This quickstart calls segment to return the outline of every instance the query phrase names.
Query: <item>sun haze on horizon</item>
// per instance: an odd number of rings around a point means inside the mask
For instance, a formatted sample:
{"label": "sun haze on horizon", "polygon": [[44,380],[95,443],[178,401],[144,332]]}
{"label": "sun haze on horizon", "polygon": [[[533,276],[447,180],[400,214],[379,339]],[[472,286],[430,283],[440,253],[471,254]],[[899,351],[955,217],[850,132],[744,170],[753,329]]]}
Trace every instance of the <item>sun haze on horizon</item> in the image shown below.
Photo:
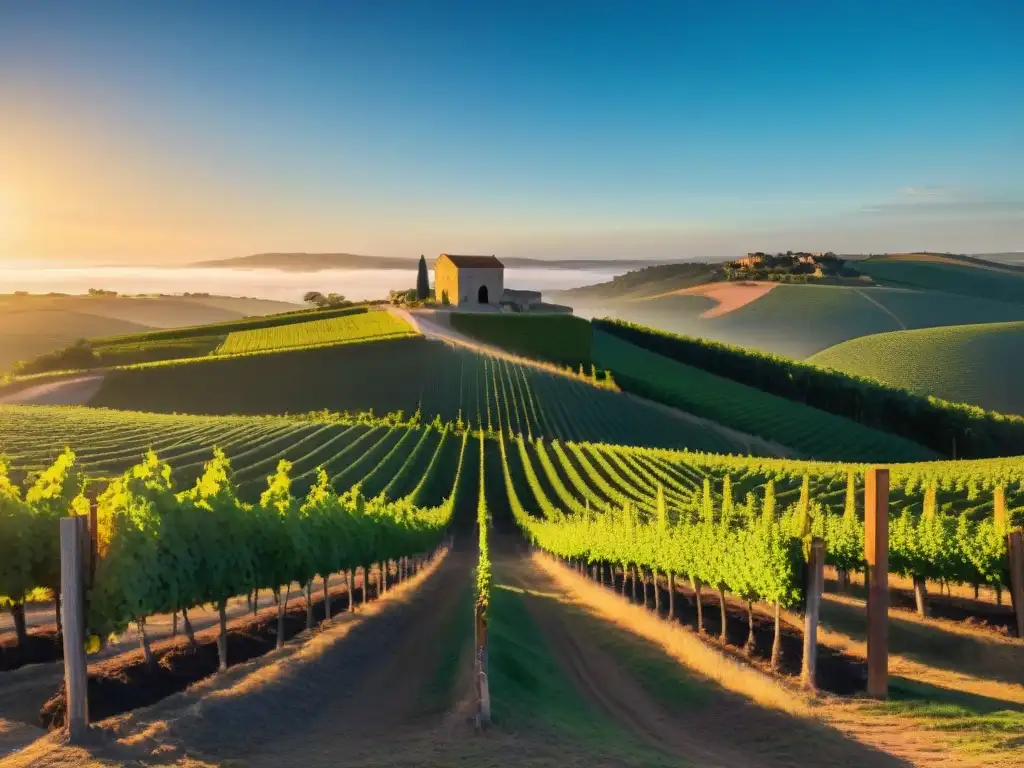
{"label": "sun haze on horizon", "polygon": [[1018,50],[1024,7],[1019,2],[858,2],[767,4],[750,0],[730,4],[585,2],[502,4],[416,0],[400,4],[349,3],[296,10],[265,3],[81,4],[55,0],[0,7],[0,260],[56,260],[75,263],[177,264],[270,251],[340,252],[395,256],[467,251],[544,258],[721,258],[752,250],[997,252],[1024,249],[1023,59]]}

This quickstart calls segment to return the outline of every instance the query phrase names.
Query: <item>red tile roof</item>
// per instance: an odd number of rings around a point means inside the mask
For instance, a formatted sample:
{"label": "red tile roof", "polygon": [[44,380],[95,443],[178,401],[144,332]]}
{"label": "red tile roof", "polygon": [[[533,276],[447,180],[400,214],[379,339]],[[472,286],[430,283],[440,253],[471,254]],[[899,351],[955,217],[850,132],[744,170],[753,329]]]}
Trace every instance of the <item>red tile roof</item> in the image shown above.
{"label": "red tile roof", "polygon": [[504,265],[494,256],[441,254],[453,263],[456,267],[463,268],[484,268],[503,269]]}

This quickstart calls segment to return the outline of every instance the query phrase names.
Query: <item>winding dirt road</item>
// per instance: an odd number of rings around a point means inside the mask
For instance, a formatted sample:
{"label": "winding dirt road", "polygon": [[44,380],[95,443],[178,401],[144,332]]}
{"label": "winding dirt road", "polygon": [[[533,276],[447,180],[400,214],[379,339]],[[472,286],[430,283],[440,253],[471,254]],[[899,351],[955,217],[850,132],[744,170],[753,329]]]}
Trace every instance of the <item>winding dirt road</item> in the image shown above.
{"label": "winding dirt road", "polygon": [[103,374],[90,374],[71,378],[55,380],[22,389],[0,397],[0,404],[70,405],[83,405],[88,403],[100,389],[104,378]]}

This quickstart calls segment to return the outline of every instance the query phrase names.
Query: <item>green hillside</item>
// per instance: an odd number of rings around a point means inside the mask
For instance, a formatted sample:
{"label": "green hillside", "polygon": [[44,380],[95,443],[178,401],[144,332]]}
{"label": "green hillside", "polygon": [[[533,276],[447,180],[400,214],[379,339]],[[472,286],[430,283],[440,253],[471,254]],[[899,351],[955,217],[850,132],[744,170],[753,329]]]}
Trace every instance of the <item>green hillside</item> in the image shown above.
{"label": "green hillside", "polygon": [[214,352],[219,355],[245,354],[283,349],[346,343],[374,339],[414,335],[415,331],[403,320],[387,312],[382,311],[368,312],[364,311],[298,323],[288,323],[265,327],[232,331]]}
{"label": "green hillside", "polygon": [[528,314],[450,313],[450,322],[453,329],[474,339],[506,349],[512,352],[534,358],[575,368],[581,364],[589,369],[591,362],[591,327],[588,321],[572,315],[558,314]]}
{"label": "green hillside", "polygon": [[711,319],[699,318],[711,302],[704,296],[679,295],[615,304],[605,314],[660,329],[759,349],[796,358],[804,358],[847,340],[866,335],[900,330],[954,325],[1024,320],[1024,304],[941,292],[891,288],[808,285],[780,285],[758,299],[730,313]]}
{"label": "green hillside", "polygon": [[1024,321],[954,326],[877,334],[851,340],[825,350],[811,357],[809,362],[846,373],[872,378],[922,394],[934,395],[948,400],[966,402],[1002,412],[1024,414],[1024,389],[1020,384],[1024,371]]}
{"label": "green hillside", "polygon": [[[10,370],[16,362],[28,360],[68,346],[83,338],[92,339],[139,334],[161,329],[201,326],[228,321],[237,321],[249,316],[297,309],[299,305],[255,299],[201,295],[129,297],[125,296],[1,294],[0,299],[0,373]],[[128,361],[135,362],[166,357],[168,353],[151,350],[141,356],[125,355],[124,339],[110,345],[119,348],[110,350],[111,364]],[[170,356],[184,356],[185,349],[179,349]]]}
{"label": "green hillside", "polygon": [[659,355],[595,329],[593,335],[593,357],[599,367],[613,371],[618,382],[632,391],[741,431],[781,443],[807,456],[822,460],[911,461],[934,458],[934,453],[910,441],[797,402],[782,398]]}
{"label": "green hillside", "polygon": [[990,262],[974,262],[968,259],[959,259],[948,257],[908,257],[873,258],[857,263],[857,269],[881,284],[930,290],[1024,304],[1024,273],[1018,267],[997,265]]}
{"label": "green hillside", "polygon": [[67,345],[84,336],[102,336],[131,333],[146,330],[146,326],[125,320],[69,310],[44,308],[38,309],[0,309],[0,371],[6,371],[18,361],[28,359]]}
{"label": "green hillside", "polygon": [[[347,325],[330,328],[332,332],[324,336],[320,327],[312,324],[367,313],[367,305],[319,309],[307,308],[284,313],[242,318],[215,323],[101,336],[70,344],[66,341],[57,349],[25,360],[11,370],[16,375],[31,375],[57,371],[90,369],[150,363],[219,354],[260,351],[257,347],[263,343],[269,349],[285,346],[310,346],[317,343],[341,343],[352,330]],[[379,318],[368,322],[364,337],[380,335]],[[306,326],[306,331],[294,334],[284,328],[291,325]],[[231,347],[224,346],[232,336]],[[284,343],[290,338],[297,343]],[[355,336],[360,336],[361,331],[355,330]],[[263,329],[275,329],[272,333]]]}
{"label": "green hillside", "polygon": [[227,357],[206,357],[193,360],[115,370],[108,375],[89,405],[140,411],[216,415],[253,415],[371,410],[378,414],[400,411],[407,417],[418,411],[423,422],[435,419],[484,425],[489,431],[501,428],[514,434],[576,440],[591,440],[725,452],[745,451],[745,442],[723,436],[720,431],[571,375],[489,356],[419,336],[352,344]]}
{"label": "green hillside", "polygon": [[682,263],[650,266],[618,275],[608,282],[562,291],[550,292],[557,301],[572,305],[646,297],[675,290],[679,290],[705,283],[713,279],[716,274],[720,274],[721,265],[702,262]]}

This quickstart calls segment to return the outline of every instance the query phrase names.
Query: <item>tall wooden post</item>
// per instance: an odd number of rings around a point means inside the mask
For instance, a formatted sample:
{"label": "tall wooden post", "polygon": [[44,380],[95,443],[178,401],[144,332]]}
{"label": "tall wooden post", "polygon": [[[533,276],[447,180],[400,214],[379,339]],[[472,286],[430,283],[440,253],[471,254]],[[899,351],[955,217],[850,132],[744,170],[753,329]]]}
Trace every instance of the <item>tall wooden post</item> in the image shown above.
{"label": "tall wooden post", "polygon": [[993,515],[997,530],[1005,527],[1007,523],[1006,510],[1005,490],[1002,486],[994,488],[993,501]]}
{"label": "tall wooden post", "polygon": [[1024,538],[1024,533],[1020,530],[1014,530],[1008,534],[1011,597],[1016,619],[1017,636],[1024,639]]}
{"label": "tall wooden post", "polygon": [[868,632],[868,670],[867,693],[870,697],[883,698],[887,697],[888,652],[888,516],[889,472],[887,468],[874,467],[868,470],[865,479],[865,548]]}
{"label": "tall wooden post", "polygon": [[71,743],[80,744],[88,732],[87,663],[85,650],[86,632],[85,592],[87,575],[90,567],[86,560],[91,547],[86,518],[82,516],[73,516],[60,519],[61,592],[62,602],[62,621],[64,633],[63,649],[65,666],[65,685],[67,712],[66,717]]}
{"label": "tall wooden post", "polygon": [[802,677],[803,684],[810,689],[816,689],[817,633],[819,620],[821,596],[823,591],[825,550],[824,539],[816,537],[812,542],[808,570],[803,652]]}
{"label": "tall wooden post", "polygon": [[491,711],[488,676],[488,655],[487,650],[488,634],[487,619],[484,605],[477,603],[475,607],[474,623],[475,629],[475,667],[477,702],[476,724],[478,728],[491,724]]}

